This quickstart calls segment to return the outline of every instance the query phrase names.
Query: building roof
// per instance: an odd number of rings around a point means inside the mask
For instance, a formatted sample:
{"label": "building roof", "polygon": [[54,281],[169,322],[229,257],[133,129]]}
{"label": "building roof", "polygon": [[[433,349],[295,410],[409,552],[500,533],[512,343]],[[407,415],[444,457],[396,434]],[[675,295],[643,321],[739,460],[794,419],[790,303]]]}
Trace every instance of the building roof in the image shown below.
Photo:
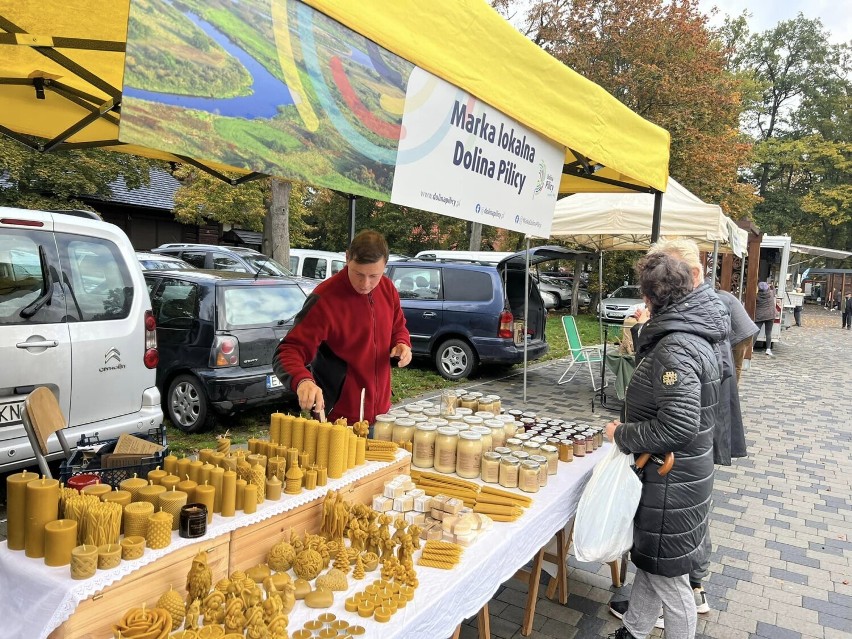
{"label": "building roof", "polygon": [[791,251],[806,254],[841,260],[852,257],[852,252],[849,252],[835,249],[822,247],[816,247],[802,244],[792,243],[791,246]]}
{"label": "building roof", "polygon": [[263,237],[262,233],[258,232],[240,229],[232,229],[223,234],[223,239],[230,241],[237,241],[243,244],[261,246]]}
{"label": "building roof", "polygon": [[123,177],[120,177],[109,184],[110,194],[98,196],[86,196],[86,199],[93,199],[103,201],[166,211],[172,211],[174,207],[174,195],[181,183],[168,172],[162,169],[151,167],[149,184],[135,189],[128,188]]}

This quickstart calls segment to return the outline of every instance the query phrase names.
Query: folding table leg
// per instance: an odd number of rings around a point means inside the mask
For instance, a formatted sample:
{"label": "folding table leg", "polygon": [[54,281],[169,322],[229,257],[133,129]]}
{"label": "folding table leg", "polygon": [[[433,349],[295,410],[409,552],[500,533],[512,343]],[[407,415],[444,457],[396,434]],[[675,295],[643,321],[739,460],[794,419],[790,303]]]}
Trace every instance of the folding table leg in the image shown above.
{"label": "folding table leg", "polygon": [[619,564],[619,560],[615,560],[607,563],[610,565],[612,585],[616,588],[620,588],[622,584],[620,577]]}
{"label": "folding table leg", "polygon": [[477,620],[478,630],[478,635],[479,639],[490,639],[490,617],[488,603],[486,603],[479,612]]}
{"label": "folding table leg", "polygon": [[456,628],[451,638],[452,639],[459,639],[461,630],[461,624],[459,624]]}
{"label": "folding table leg", "polygon": [[543,546],[542,549],[537,553],[529,574],[527,603],[521,633],[524,636],[528,636],[532,631],[532,627],[534,619],[539,587],[540,578],[545,549]]}

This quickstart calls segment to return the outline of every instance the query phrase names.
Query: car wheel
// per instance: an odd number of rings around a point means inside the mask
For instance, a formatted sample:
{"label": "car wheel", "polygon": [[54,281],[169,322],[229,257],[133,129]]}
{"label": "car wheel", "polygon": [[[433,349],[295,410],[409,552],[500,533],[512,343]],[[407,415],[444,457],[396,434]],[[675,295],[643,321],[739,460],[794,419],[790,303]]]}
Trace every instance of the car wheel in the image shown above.
{"label": "car wheel", "polygon": [[167,414],[175,427],[186,433],[196,433],[207,429],[212,426],[212,418],[205,393],[198,378],[191,375],[178,375],[170,384],[167,396]]}
{"label": "car wheel", "polygon": [[440,375],[446,379],[454,381],[470,376],[476,367],[476,357],[471,347],[467,342],[457,339],[451,339],[442,343],[438,348],[435,355],[435,364]]}

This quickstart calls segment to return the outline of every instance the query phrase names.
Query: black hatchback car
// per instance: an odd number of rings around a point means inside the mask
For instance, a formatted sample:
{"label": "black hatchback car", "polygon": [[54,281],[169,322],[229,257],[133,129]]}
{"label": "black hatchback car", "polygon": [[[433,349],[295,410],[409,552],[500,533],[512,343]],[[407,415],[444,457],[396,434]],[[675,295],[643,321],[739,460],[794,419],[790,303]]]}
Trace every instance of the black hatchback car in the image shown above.
{"label": "black hatchback car", "polygon": [[155,380],[163,398],[164,410],[174,425],[185,432],[199,432],[212,426],[215,414],[230,415],[241,409],[268,404],[283,405],[293,401],[296,395],[284,388],[272,370],[272,358],[277,345],[289,330],[307,296],[293,280],[275,278],[255,279],[244,274],[219,271],[148,271],[145,275],[155,317],[160,358]]}

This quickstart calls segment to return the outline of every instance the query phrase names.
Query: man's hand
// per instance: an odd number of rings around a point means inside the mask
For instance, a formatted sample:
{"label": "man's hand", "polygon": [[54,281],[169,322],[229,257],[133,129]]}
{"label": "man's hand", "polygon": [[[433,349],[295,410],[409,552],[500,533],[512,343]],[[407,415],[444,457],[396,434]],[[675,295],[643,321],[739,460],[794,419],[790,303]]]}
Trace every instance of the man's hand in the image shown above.
{"label": "man's hand", "polygon": [[407,344],[399,343],[390,351],[390,357],[395,357],[399,358],[398,367],[405,367],[412,361],[412,350]]}
{"label": "man's hand", "polygon": [[614,443],[614,433],[616,429],[620,426],[621,422],[617,420],[614,420],[605,425],[605,435],[607,440]]}
{"label": "man's hand", "polygon": [[305,379],[300,382],[296,391],[300,406],[302,410],[318,412],[324,410],[324,400],[322,390],[310,379]]}

